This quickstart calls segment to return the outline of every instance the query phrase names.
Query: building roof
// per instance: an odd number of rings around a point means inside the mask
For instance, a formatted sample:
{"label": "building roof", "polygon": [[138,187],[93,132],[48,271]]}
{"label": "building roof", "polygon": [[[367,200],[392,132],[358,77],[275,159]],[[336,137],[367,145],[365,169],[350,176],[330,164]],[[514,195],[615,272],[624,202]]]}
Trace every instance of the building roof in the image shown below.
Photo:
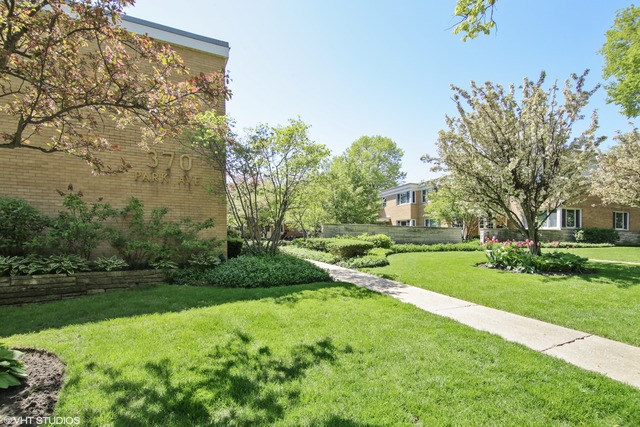
{"label": "building roof", "polygon": [[199,35],[152,22],[126,15],[122,15],[122,26],[128,30],[135,33],[146,35],[155,39],[161,40],[171,44],[175,44],[206,52],[214,54],[225,58],[229,58],[229,43],[224,41]]}
{"label": "building roof", "polygon": [[419,183],[408,183],[402,184],[398,186],[383,190],[379,193],[381,197],[387,197],[395,194],[402,193],[408,191],[414,191],[433,188],[433,181],[424,181]]}

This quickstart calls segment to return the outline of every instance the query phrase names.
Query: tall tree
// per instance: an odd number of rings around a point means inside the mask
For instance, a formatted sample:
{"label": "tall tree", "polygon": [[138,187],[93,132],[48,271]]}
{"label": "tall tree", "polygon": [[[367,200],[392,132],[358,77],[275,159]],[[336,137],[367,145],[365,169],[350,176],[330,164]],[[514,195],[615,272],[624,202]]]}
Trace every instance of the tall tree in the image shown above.
{"label": "tall tree", "polygon": [[[586,172],[594,160],[598,145],[605,138],[596,138],[597,116],[595,112],[588,128],[576,137],[572,135],[574,125],[584,118],[581,112],[597,88],[584,90],[586,71],[582,76],[572,75],[562,90],[554,83],[548,91],[543,88],[545,77],[544,71],[537,82],[525,78],[518,95],[513,84],[506,90],[500,85],[487,82],[481,87],[472,82],[470,92],[452,85],[459,117],[446,117],[448,129],[440,131],[438,141],[438,158],[425,158],[435,163],[435,168],[450,171],[466,199],[477,204],[480,209],[504,214],[526,238],[534,242],[533,252],[538,253],[539,229],[546,217],[540,213],[552,211],[565,204],[583,197],[589,184]],[[560,92],[564,98],[563,104],[557,97]]]}
{"label": "tall tree", "polygon": [[[226,192],[230,211],[235,223],[246,229],[243,235],[248,252],[256,254],[266,253],[275,254],[279,245],[287,214],[303,190],[305,182],[317,172],[321,163],[329,156],[330,152],[325,146],[311,141],[308,136],[308,126],[300,120],[290,120],[287,126],[270,127],[266,125],[260,125],[252,129],[248,129],[245,138],[237,138],[229,126],[225,130],[225,118],[216,116],[214,112],[207,112],[199,115],[193,123],[194,128],[190,134],[190,147],[214,166],[226,172],[227,178]],[[270,234],[265,234],[265,228],[269,228]]]}
{"label": "tall tree", "polygon": [[330,218],[340,223],[370,223],[374,221],[380,208],[380,190],[398,185],[406,177],[406,173],[401,171],[403,150],[399,148],[392,139],[380,136],[363,136],[356,141],[340,156],[333,159],[330,166],[329,177],[331,184],[331,193],[326,205]]}
{"label": "tall tree", "polygon": [[632,5],[630,7],[618,11],[612,27],[606,33],[606,40],[600,52],[604,56],[603,78],[612,80],[605,85],[608,95],[608,101],[620,105],[622,113],[628,117],[637,117],[640,113],[640,67],[637,66],[640,62],[640,9]]}
{"label": "tall tree", "polygon": [[[96,170],[106,172],[120,171],[129,168],[125,162],[114,168],[104,164],[99,152],[119,149],[108,140],[104,131],[106,124],[115,124],[116,128],[137,124],[142,130],[144,144],[180,134],[190,118],[203,108],[210,108],[231,94],[225,85],[227,77],[219,73],[191,75],[182,60],[172,49],[149,38],[131,33],[120,25],[124,7],[134,5],[134,0],[7,0],[0,3],[0,87],[1,109],[14,119],[0,143],[0,149],[35,149],[46,153],[65,152],[85,160]],[[31,138],[40,133],[50,136],[46,143]]]}
{"label": "tall tree", "polygon": [[592,193],[600,197],[606,203],[616,203],[640,207],[640,135],[637,129],[625,134],[621,134],[616,137],[618,143],[610,148],[609,151],[599,156],[597,168],[590,173],[593,179]]}

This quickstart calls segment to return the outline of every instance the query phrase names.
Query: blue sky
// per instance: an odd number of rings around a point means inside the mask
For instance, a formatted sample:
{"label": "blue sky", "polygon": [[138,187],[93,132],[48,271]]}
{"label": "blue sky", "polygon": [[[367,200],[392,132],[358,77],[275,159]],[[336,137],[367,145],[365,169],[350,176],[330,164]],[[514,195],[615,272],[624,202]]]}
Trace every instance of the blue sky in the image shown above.
{"label": "blue sky", "polygon": [[[602,57],[597,53],[603,44],[605,31],[611,27],[617,10],[627,7],[632,2],[611,0],[500,0],[495,13],[497,32],[465,42],[452,35],[454,0],[421,1],[333,0],[314,1],[298,0],[184,0],[139,0],[125,12],[132,16],[229,42],[231,49],[228,65],[234,97],[227,104],[227,114],[236,120],[240,129],[262,123],[273,125],[286,123],[287,119],[299,117],[311,126],[311,139],[329,147],[336,156],[362,135],[380,135],[392,138],[405,152],[402,166],[410,183],[436,176],[419,158],[425,154],[435,155],[438,131],[445,127],[445,114],[455,114],[450,83],[467,89],[471,80],[481,83],[488,80],[505,85],[521,82],[524,76],[537,80],[541,70],[547,71],[547,83],[564,81],[571,74],[590,69],[587,88],[602,82]],[[600,89],[585,112],[587,117],[597,108],[600,119],[600,135],[609,136],[603,147],[609,146],[617,130],[629,131],[629,122],[614,104],[607,104],[604,90]]]}

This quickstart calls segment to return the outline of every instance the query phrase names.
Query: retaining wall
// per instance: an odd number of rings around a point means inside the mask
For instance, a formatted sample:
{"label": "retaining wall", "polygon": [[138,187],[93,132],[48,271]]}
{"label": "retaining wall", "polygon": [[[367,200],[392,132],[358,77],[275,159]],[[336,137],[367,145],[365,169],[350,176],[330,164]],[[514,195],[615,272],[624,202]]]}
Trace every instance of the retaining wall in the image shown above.
{"label": "retaining wall", "polygon": [[[521,233],[513,229],[503,228],[501,229],[480,229],[480,238],[483,242],[486,236],[491,239],[494,235],[499,241],[513,240],[520,241],[525,240]],[[575,230],[569,229],[565,229],[563,230],[540,230],[540,241],[544,242],[549,241],[557,241],[572,242],[576,240],[574,236]],[[631,231],[618,231],[620,238],[618,243],[625,244],[640,244],[640,233]]]}
{"label": "retaining wall", "polygon": [[78,273],[69,276],[61,274],[55,274],[7,277],[0,277],[0,306],[51,301],[107,292],[105,291],[133,288],[140,286],[156,284],[163,282],[163,272],[156,270],[137,270],[139,271],[89,272]]}
{"label": "retaining wall", "polygon": [[462,243],[461,228],[411,227],[407,227],[373,224],[322,224],[321,229],[320,237],[334,237],[338,235],[351,235],[356,236],[364,233],[375,234],[384,234],[390,236],[397,243],[433,244],[434,243]]}

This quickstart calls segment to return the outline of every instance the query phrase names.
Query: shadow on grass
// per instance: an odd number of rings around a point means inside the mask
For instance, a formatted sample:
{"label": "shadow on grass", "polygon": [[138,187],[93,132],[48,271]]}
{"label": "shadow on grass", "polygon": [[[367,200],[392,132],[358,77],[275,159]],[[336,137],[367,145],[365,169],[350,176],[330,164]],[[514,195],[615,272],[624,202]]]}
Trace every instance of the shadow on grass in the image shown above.
{"label": "shadow on grass", "polygon": [[[134,289],[47,303],[16,306],[0,307],[0,338],[16,334],[33,333],[43,330],[101,321],[111,319],[158,313],[178,312],[194,308],[198,308],[252,300],[272,300],[279,304],[293,305],[305,299],[324,299],[336,297],[353,298],[367,298],[371,296],[370,292],[345,283],[335,282],[326,282],[304,285],[286,286],[271,288],[244,289],[162,285],[151,287]],[[333,287],[333,292],[312,292]]]}
{"label": "shadow on grass", "polygon": [[578,277],[586,282],[597,283],[612,284],[621,289],[627,289],[635,286],[640,285],[640,266],[627,265],[623,264],[589,262],[588,267],[594,266],[596,270],[592,273],[582,274],[575,276],[558,276],[548,277],[543,280],[546,282],[561,282]]}
{"label": "shadow on grass", "polygon": [[[82,419],[89,425],[97,424],[106,415],[110,418],[114,426],[188,426],[192,425],[237,426],[269,425],[285,417],[287,410],[299,404],[302,380],[310,369],[318,365],[335,363],[341,355],[354,352],[349,346],[338,348],[329,337],[307,344],[300,344],[293,347],[284,355],[275,355],[269,347],[259,345],[246,333],[237,330],[222,344],[218,345],[195,364],[184,366],[191,361],[163,359],[154,363],[149,362],[143,365],[144,378],[138,379],[128,371],[111,368],[100,368],[93,364],[88,364],[87,369],[92,375],[101,376],[100,387],[110,401],[107,414],[99,414],[93,411],[84,412]],[[310,425],[366,426],[361,424],[326,413],[328,417],[315,421]]]}

